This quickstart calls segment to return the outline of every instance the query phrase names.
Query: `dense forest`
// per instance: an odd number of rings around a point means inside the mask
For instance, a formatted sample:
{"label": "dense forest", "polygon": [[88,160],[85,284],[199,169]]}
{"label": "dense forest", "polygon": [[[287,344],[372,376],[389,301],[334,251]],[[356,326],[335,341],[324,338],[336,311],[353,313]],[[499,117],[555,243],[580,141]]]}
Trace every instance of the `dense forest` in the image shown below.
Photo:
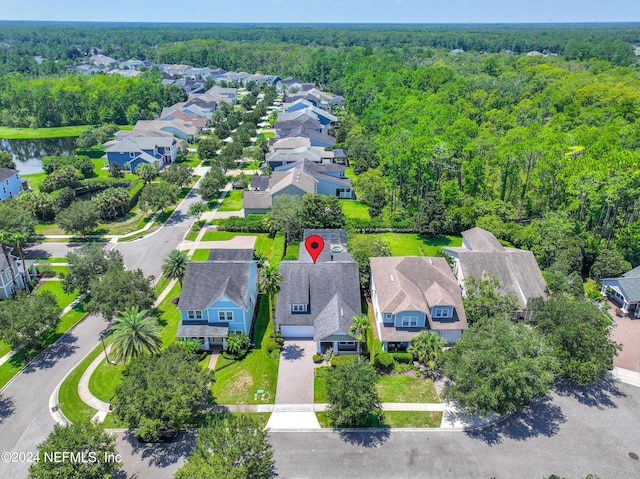
{"label": "dense forest", "polygon": [[[187,27],[162,25],[140,27],[125,24],[96,28],[90,24],[0,24],[0,100],[0,124],[28,122],[34,126],[112,122],[121,123],[155,114],[160,106],[176,101],[180,93],[160,87],[159,75],[151,72],[135,79],[65,74],[64,66],[83,60],[97,47],[106,55],[147,59],[159,63],[175,63],[295,76],[347,97],[342,126],[336,130],[338,145],[346,147],[352,160],[358,197],[368,203],[372,218],[358,228],[407,228],[428,234],[457,233],[476,224],[492,231],[501,239],[533,250],[552,287],[571,274],[590,275],[594,263],[603,276],[640,263],[640,83],[632,43],[640,43],[640,32],[635,25],[419,26],[258,26],[254,28],[220,25]],[[27,55],[41,55],[46,59],[39,65]],[[532,49],[550,56],[525,56]]]}

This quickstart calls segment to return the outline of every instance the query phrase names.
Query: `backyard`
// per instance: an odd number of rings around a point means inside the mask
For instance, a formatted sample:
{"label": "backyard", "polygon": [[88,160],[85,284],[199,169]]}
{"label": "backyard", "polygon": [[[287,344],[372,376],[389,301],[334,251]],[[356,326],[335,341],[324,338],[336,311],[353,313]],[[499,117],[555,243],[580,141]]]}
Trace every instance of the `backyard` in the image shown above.
{"label": "backyard", "polygon": [[441,252],[443,247],[458,247],[462,245],[462,236],[442,236],[427,238],[421,235],[413,233],[399,233],[387,232],[385,233],[363,234],[356,234],[352,236],[356,238],[365,237],[369,240],[378,239],[388,242],[393,256],[434,256]]}
{"label": "backyard", "polygon": [[343,213],[347,219],[356,219],[369,220],[370,216],[368,210],[368,206],[364,203],[354,200],[341,200],[340,202],[342,209]]}
{"label": "backyard", "polygon": [[227,192],[227,193],[221,205],[219,206],[218,211],[222,212],[239,211],[242,209],[242,197],[244,190],[231,190]]}

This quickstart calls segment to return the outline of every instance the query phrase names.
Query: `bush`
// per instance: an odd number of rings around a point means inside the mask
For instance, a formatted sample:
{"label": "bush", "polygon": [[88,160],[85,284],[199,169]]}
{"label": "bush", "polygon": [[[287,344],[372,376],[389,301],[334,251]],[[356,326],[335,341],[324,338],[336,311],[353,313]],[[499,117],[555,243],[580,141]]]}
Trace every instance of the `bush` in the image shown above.
{"label": "bush", "polygon": [[221,220],[218,226],[218,230],[222,231],[239,232],[248,232],[265,233],[269,232],[263,223],[262,218],[263,220],[264,215],[251,214],[244,218],[240,217],[234,216]]}
{"label": "bush", "polygon": [[270,356],[274,359],[279,359],[281,350],[279,348],[275,348],[270,354]]}
{"label": "bush", "polygon": [[324,359],[322,354],[314,354],[312,357],[314,363],[322,363]]}
{"label": "bush", "polygon": [[275,350],[278,349],[279,351],[280,347],[281,346],[270,337],[267,341],[266,339],[266,348],[269,353],[271,353]]}
{"label": "bush", "polygon": [[342,356],[333,356],[331,360],[331,365],[334,367],[348,363],[353,362],[358,360],[358,356],[356,355],[346,355]]}
{"label": "bush", "polygon": [[75,200],[76,194],[73,188],[69,187],[64,187],[66,188],[61,189],[55,197],[55,205],[56,211],[60,211],[70,206],[73,201]]}
{"label": "bush", "polygon": [[86,178],[94,176],[94,171],[93,173],[94,165],[90,158],[86,156],[47,156],[43,158],[42,163],[43,171],[49,175],[55,171],[59,170],[64,167],[72,167],[79,171],[82,175],[82,176]]}
{"label": "bush", "polygon": [[294,255],[288,254],[284,256],[283,260],[287,261],[291,260],[295,260],[299,259]]}
{"label": "bush", "polygon": [[284,340],[283,336],[281,332],[276,332],[275,340],[278,345],[281,346],[284,344]]}
{"label": "bush", "polygon": [[77,169],[71,166],[62,166],[62,167],[54,171],[44,178],[40,190],[48,193],[66,187],[72,187],[77,185],[79,179],[78,176],[79,173]]}
{"label": "bush", "polygon": [[84,156],[95,159],[102,158],[105,153],[105,149],[98,147],[93,147],[89,148],[76,148],[75,153],[80,156]]}
{"label": "bush", "polygon": [[390,353],[383,351],[375,354],[375,359],[374,363],[377,368],[384,371],[390,371],[393,369],[395,361],[394,356]]}
{"label": "bush", "polygon": [[411,364],[413,360],[413,356],[411,353],[407,352],[393,352],[391,354],[394,360],[399,363],[404,364]]}

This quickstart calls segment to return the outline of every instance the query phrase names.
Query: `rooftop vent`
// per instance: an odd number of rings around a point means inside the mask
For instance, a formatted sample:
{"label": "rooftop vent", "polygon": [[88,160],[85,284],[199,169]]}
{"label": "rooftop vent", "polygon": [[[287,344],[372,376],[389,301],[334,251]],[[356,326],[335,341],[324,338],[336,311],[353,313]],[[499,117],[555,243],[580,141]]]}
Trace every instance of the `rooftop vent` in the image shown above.
{"label": "rooftop vent", "polygon": [[340,312],[342,317],[344,317],[344,309],[342,308],[341,307]]}
{"label": "rooftop vent", "polygon": [[395,281],[394,276],[390,274],[390,281],[393,282]]}

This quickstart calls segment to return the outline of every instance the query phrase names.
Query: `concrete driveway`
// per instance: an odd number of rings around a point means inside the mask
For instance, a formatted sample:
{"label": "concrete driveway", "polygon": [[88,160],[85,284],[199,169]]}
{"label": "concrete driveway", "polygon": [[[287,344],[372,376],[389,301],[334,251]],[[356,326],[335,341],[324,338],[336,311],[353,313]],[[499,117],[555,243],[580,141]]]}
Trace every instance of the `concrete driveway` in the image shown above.
{"label": "concrete driveway", "polygon": [[312,358],[316,351],[316,345],[314,341],[308,340],[296,340],[292,341],[285,341],[280,358],[276,397],[274,410],[266,427],[271,430],[296,430],[319,429],[320,427],[313,408],[314,398],[314,364]]}
{"label": "concrete driveway", "polygon": [[313,404],[314,400],[314,364],[312,358],[316,351],[316,345],[314,341],[308,340],[294,340],[290,341],[285,341],[280,358],[275,404]]}

